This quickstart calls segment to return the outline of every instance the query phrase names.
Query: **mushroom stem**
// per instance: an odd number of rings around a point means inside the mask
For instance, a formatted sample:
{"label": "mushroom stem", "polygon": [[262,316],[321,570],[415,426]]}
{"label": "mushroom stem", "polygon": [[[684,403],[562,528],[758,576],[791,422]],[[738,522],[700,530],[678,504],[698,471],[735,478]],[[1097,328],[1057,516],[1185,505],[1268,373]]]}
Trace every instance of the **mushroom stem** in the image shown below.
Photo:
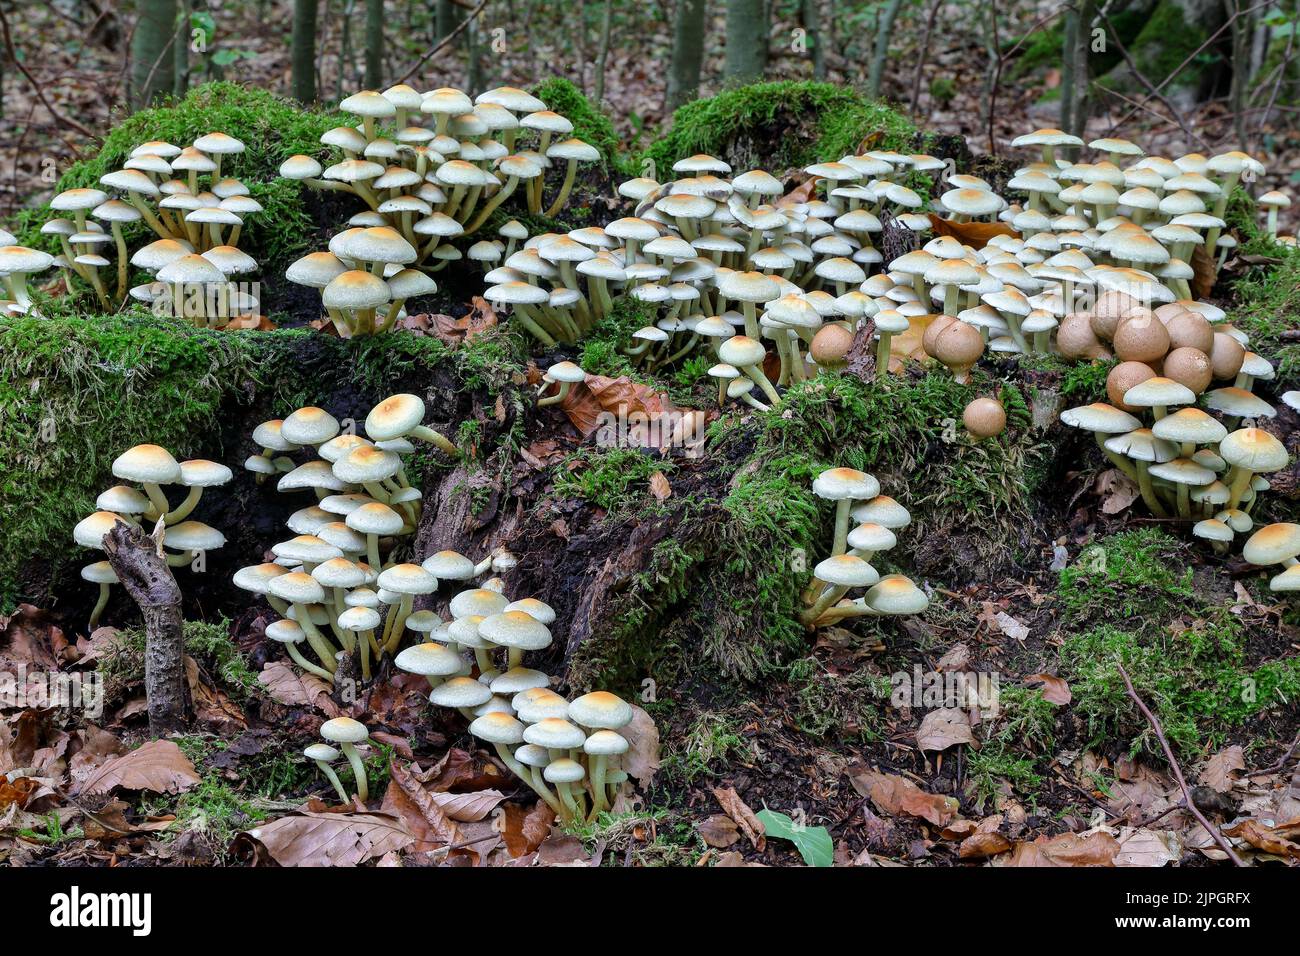
{"label": "mushroom stem", "polygon": [[346,792],[333,768],[320,759],[314,762],[331,783],[343,803],[349,802]]}
{"label": "mushroom stem", "polygon": [[286,651],[294,662],[304,670],[317,676],[332,684],[334,676],[330,672],[312,663],[305,658],[293,643],[285,643]]}
{"label": "mushroom stem", "polygon": [[875,372],[874,379],[879,382],[887,372],[891,353],[891,345],[892,333],[885,331],[880,331],[876,354]]}
{"label": "mushroom stem", "polygon": [[847,545],[846,541],[850,514],[851,499],[843,498],[836,502],[836,515],[832,551],[832,556],[837,556],[845,553]]}
{"label": "mushroom stem", "polygon": [[390,655],[395,653],[401,642],[406,620],[411,613],[413,598],[412,594],[403,594],[395,616],[389,620],[390,629],[387,635],[387,639],[384,644],[385,649]]}
{"label": "mushroom stem", "polygon": [[558,392],[553,395],[539,399],[537,403],[538,408],[562,403],[568,395],[571,387],[571,383],[567,382],[558,383],[560,387]]}
{"label": "mushroom stem", "polygon": [[837,586],[826,587],[819,599],[808,609],[801,614],[801,620],[805,625],[810,627],[814,626],[823,613],[845,595],[850,589],[846,586]]}
{"label": "mushroom stem", "polygon": [[170,504],[158,485],[151,482],[145,482],[142,486],[153,507],[151,513],[146,513],[145,517],[155,521],[158,516],[166,515],[170,508]]}
{"label": "mushroom stem", "polygon": [[585,819],[585,813],[578,804],[568,783],[562,782],[556,784],[564,810],[560,814],[563,823],[568,823],[572,821]]}
{"label": "mushroom stem", "polygon": [[1158,517],[1168,517],[1168,512],[1156,494],[1154,487],[1152,483],[1147,462],[1139,460],[1137,464],[1138,482],[1142,497],[1150,510]]}
{"label": "mushroom stem", "polygon": [[409,432],[409,436],[433,443],[441,450],[449,455],[458,456],[459,452],[456,446],[440,433],[435,430],[423,425],[418,425]]}
{"label": "mushroom stem", "polygon": [[87,633],[88,635],[95,630],[101,615],[106,606],[109,596],[110,590],[110,585],[106,582],[101,582],[99,586],[99,595],[96,603],[91,612],[88,622]]}
{"label": "mushroom stem", "polygon": [[606,757],[602,754],[593,755],[590,771],[591,788],[593,799],[593,806],[588,821],[594,821],[598,814],[608,807],[606,795],[605,779]]}
{"label": "mushroom stem", "polygon": [[1237,509],[1241,499],[1250,485],[1253,474],[1250,470],[1235,466],[1230,486],[1230,494],[1227,509]]}
{"label": "mushroom stem", "polygon": [[563,819],[564,815],[560,804],[550,792],[540,790],[533,781],[528,769],[521,765],[504,745],[500,743],[494,743],[494,748],[498,756],[507,767],[524,783],[531,789],[556,813]]}
{"label": "mushroom stem", "polygon": [[363,805],[367,803],[369,794],[367,774],[363,763],[353,744],[345,741],[341,743],[341,750],[347,758],[353,770],[357,789],[357,796]]}
{"label": "mushroom stem", "polygon": [[577,159],[568,159],[566,174],[559,193],[552,205],[543,214],[548,218],[554,217],[563,207],[572,189],[576,177]]}
{"label": "mushroom stem", "polygon": [[509,176],[505,186],[496,193],[483,207],[473,221],[464,227],[464,234],[471,234],[481,227],[498,207],[507,200],[515,190],[519,181],[518,176]]}
{"label": "mushroom stem", "polygon": [[308,606],[298,603],[293,603],[294,617],[305,633],[308,641],[319,658],[323,667],[332,675],[337,670],[337,663],[334,657],[334,649],[319,631],[311,620]]}
{"label": "mushroom stem", "polygon": [[742,366],[743,371],[760,387],[774,405],[780,404],[781,398],[766,376],[761,367],[757,365]]}
{"label": "mushroom stem", "polygon": [[164,518],[165,523],[170,526],[180,522],[190,514],[196,506],[202,495],[202,486],[195,485],[190,488],[186,497],[176,508],[165,513]]}
{"label": "mushroom stem", "polygon": [[116,295],[116,300],[120,304],[125,300],[128,289],[127,283],[128,279],[128,253],[120,222],[113,221],[111,225],[111,230],[115,241],[117,254],[117,277],[118,281]]}

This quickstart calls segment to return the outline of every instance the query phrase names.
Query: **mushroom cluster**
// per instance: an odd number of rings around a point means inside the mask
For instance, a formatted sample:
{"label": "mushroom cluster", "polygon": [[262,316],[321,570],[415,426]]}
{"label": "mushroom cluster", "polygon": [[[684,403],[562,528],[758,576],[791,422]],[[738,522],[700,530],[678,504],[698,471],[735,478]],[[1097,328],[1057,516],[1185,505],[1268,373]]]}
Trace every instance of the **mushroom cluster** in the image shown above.
{"label": "mushroom cluster", "polygon": [[[804,595],[803,623],[810,628],[825,626],[849,617],[918,614],[928,606],[928,596],[908,578],[900,574],[881,576],[870,563],[873,556],[893,549],[897,542],[896,531],[910,524],[910,513],[893,498],[882,494],[876,477],[854,469],[838,467],[822,471],[813,482],[813,492],[818,497],[835,503],[836,512],[830,556],[815,565],[813,579]],[[846,600],[847,593],[856,588],[866,588],[865,596]]]}
{"label": "mushroom cluster", "polygon": [[16,244],[18,240],[10,233],[0,228],[0,283],[3,287],[4,296],[0,296],[0,317],[25,314],[32,308],[32,301],[28,287],[29,277],[45,271],[55,264],[55,257],[45,252]]}
{"label": "mushroom cluster", "polygon": [[[887,217],[918,233],[931,229],[929,217],[914,212],[924,203],[917,191],[892,180],[943,169],[943,162],[931,156],[880,151],[808,167],[807,173],[825,182],[826,196],[776,202],[786,191],[780,179],[758,168],[734,176],[726,161],[702,154],[681,159],[672,168],[681,177],[662,184],[645,176],[621,184],[619,193],[634,203],[633,214],[605,225],[536,236],[486,274],[488,300],[512,309],[517,322],[545,345],[578,340],[611,310],[614,295],[625,294],[656,309],[656,323],[636,331],[625,350],[633,362],[653,370],[699,353],[715,358],[720,397],[762,405],[751,392],[757,389],[771,405],[781,401],[775,388],[843,364],[857,321],[878,312],[869,278],[884,259],[876,244]],[[775,383],[763,372],[764,340],[770,340],[781,362]],[[908,328],[892,314],[876,324],[883,332],[882,349],[887,351],[891,334]]]}
{"label": "mushroom cluster", "polygon": [[[466,256],[487,268],[514,254],[517,241],[527,236],[524,227],[512,220],[498,227],[499,238],[480,240],[463,253],[451,240],[476,233],[516,193],[529,213],[555,216],[569,199],[579,164],[601,159],[597,148],[572,137],[573,124],[530,93],[511,87],[495,88],[472,99],[459,89],[441,88],[423,94],[402,83],[382,92],[362,91],[343,100],[339,108],[359,119],[359,125],[331,128],[320,142],[339,151],[339,161],[325,167],[307,155],[293,155],[280,166],[281,175],[316,188],[351,193],[370,208],[351,217],[346,230],[331,239],[328,252],[316,252],[296,262],[287,272],[289,280],[321,289],[326,310],[342,335],[391,330],[405,299],[437,290],[429,275]],[[557,163],[565,163],[565,177],[549,204],[545,196],[545,176]]]}
{"label": "mushroom cluster", "polygon": [[[1227,552],[1235,536],[1253,530],[1252,512],[1259,494],[1271,487],[1264,475],[1285,468],[1290,458],[1281,441],[1257,426],[1238,427],[1243,421],[1275,416],[1275,408],[1249,391],[1255,377],[1272,377],[1271,365],[1249,352],[1243,364],[1241,346],[1224,333],[1214,333],[1217,346],[1219,337],[1236,347],[1233,361],[1239,367],[1233,385],[1204,391],[1216,373],[1213,359],[1191,346],[1181,346],[1163,360],[1162,375],[1145,362],[1123,362],[1112,371],[1106,387],[1114,404],[1100,403],[1069,409],[1060,415],[1064,424],[1092,432],[1104,455],[1138,485],[1145,505],[1157,516],[1195,521],[1193,535],[1211,542],[1217,554]],[[1175,353],[1195,353],[1198,379],[1189,385],[1182,365],[1172,365]],[[1161,326],[1159,318],[1137,320],[1152,327]],[[1150,413],[1149,424],[1137,416]],[[1196,407],[1198,399],[1209,411]]]}
{"label": "mushroom cluster", "polygon": [[[213,324],[257,309],[255,298],[229,286],[231,278],[256,271],[257,261],[237,247],[246,218],[264,209],[243,182],[229,175],[229,164],[223,171],[223,159],[244,152],[244,143],[224,133],[211,131],[184,149],[164,141],[150,141],[135,147],[121,169],[102,175],[99,188],[73,188],[56,194],[50,208],[63,215],[44,224],[41,233],[56,236],[63,253],[55,259],[71,289],[74,277],[92,288],[104,309],[117,308],[130,296],[198,324]],[[129,255],[125,231],[142,220],[157,238]],[[129,287],[129,264],[153,274],[156,282]],[[116,287],[110,291],[99,271],[115,265],[103,253],[115,252]]]}
{"label": "mushroom cluster", "polygon": [[[154,444],[142,444],[133,447],[116,458],[112,465],[112,474],[124,482],[106,489],[96,499],[96,511],[79,522],[73,529],[73,540],[82,547],[103,550],[103,538],[119,521],[137,527],[143,522],[153,528],[170,566],[179,567],[192,564],[198,554],[222,548],[226,539],[219,530],[189,517],[201,500],[204,488],[223,485],[232,479],[232,471],[224,465],[203,458],[178,462],[166,449]],[[83,567],[80,577],[99,586],[99,596],[88,621],[88,633],[94,630],[109,599],[111,585],[120,583],[108,560],[100,560]],[[187,489],[184,498],[173,506],[162,488],[166,485],[179,485]]]}
{"label": "mushroom cluster", "polygon": [[[412,612],[415,597],[435,592],[440,580],[465,580],[484,573],[503,558],[495,555],[478,564],[465,559],[423,566],[398,560],[405,541],[415,530],[422,510],[421,492],[409,484],[402,456],[415,451],[415,441],[427,442],[453,456],[456,447],[437,431],[423,424],[426,404],[416,395],[396,394],[372,408],[364,423],[366,437],[345,430],[334,416],[315,406],[300,408],[282,420],[263,421],[251,436],[261,452],[248,458],[244,467],[260,478],[278,474],[277,491],[313,491],[318,502],[292,513],[286,524],[296,536],[272,546],[273,561],[239,569],[233,580],[238,587],[264,597],[283,618],[266,627],[267,636],[285,645],[287,653],[302,668],[332,683],[342,652],[358,655],[363,679],[370,679],[372,656],[397,653],[406,629],[421,631],[427,615]],[[298,646],[306,643],[318,660],[309,662]]]}

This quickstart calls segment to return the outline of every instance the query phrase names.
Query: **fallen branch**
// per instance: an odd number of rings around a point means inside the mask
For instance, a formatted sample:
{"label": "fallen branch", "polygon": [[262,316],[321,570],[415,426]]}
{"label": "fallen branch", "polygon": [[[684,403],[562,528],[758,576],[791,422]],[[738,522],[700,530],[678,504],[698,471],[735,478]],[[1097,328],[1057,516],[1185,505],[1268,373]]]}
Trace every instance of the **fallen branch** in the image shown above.
{"label": "fallen branch", "polygon": [[1233,849],[1230,844],[1217,827],[1213,826],[1195,804],[1179,764],[1176,759],[1159,720],[1138,695],[1130,678],[1122,663],[1117,662],[1116,666],[1124,682],[1128,693],[1152,727],[1171,767],[1182,793],[1186,808],[1205,829],[1236,866],[1245,866],[1244,862]]}
{"label": "fallen branch", "polygon": [[141,610],[145,628],[145,683],[150,735],[160,737],[185,729],[189,707],[184,667],[183,623],[180,590],[162,552],[162,523],[151,538],[140,528],[120,521],[104,536],[103,545],[109,562],[121,583]]}

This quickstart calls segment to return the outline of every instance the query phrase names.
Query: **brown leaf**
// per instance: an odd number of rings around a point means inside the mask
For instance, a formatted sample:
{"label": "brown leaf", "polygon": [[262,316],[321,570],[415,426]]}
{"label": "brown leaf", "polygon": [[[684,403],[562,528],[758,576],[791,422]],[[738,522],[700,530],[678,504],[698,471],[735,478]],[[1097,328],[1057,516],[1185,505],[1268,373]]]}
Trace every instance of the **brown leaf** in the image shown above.
{"label": "brown leaf", "polygon": [[1058,867],[1113,866],[1115,857],[1119,850],[1119,843],[1112,835],[1102,832],[1094,832],[1084,835],[1065,833],[1054,837],[1040,836],[1031,843],[1023,842],[1016,844],[1005,865],[1016,867]]}
{"label": "brown leaf", "polygon": [[1159,832],[1144,828],[1137,829],[1125,828],[1119,834],[1119,850],[1114,859],[1114,865],[1118,867],[1162,867],[1169,863],[1176,863],[1182,856],[1181,845],[1176,834],[1168,829]]}
{"label": "brown leaf", "polygon": [[306,812],[284,817],[248,831],[243,835],[260,844],[275,862],[282,866],[330,866],[353,867],[365,862],[408,847],[416,840],[405,828],[401,820],[385,813],[328,813]]}
{"label": "brown leaf", "polygon": [[1210,758],[1200,773],[1198,781],[1220,793],[1227,793],[1231,791],[1235,781],[1232,774],[1245,769],[1243,748],[1239,745],[1231,745]]}
{"label": "brown leaf", "polygon": [[219,326],[221,330],[227,331],[244,330],[273,331],[278,328],[277,324],[265,316],[258,314],[248,314],[230,319],[225,325]]}
{"label": "brown leaf", "polygon": [[331,698],[328,684],[314,675],[297,673],[289,664],[282,661],[273,661],[268,663],[258,675],[258,680],[272,699],[287,706],[305,706],[312,707],[329,717],[339,716],[339,709]]}
{"label": "brown leaf", "polygon": [[973,739],[969,718],[965,711],[955,708],[941,708],[927,712],[915,734],[919,748],[923,751],[942,751],[954,745],[972,743]]}
{"label": "brown leaf", "polygon": [[728,816],[724,814],[715,814],[696,825],[701,838],[709,847],[722,848],[729,847],[739,840],[741,835],[736,823]]}
{"label": "brown leaf", "polygon": [[618,731],[628,741],[629,749],[620,759],[623,768],[643,789],[649,786],[660,766],[660,739],[658,729],[653,719],[637,705],[631,704],[632,720]]}
{"label": "brown leaf", "polygon": [[667,478],[662,471],[657,470],[650,475],[649,482],[649,488],[651,493],[656,500],[662,502],[668,499],[672,494],[672,488]]}
{"label": "brown leaf", "polygon": [[1300,859],[1300,845],[1284,838],[1271,828],[1253,819],[1245,819],[1230,828],[1224,828],[1223,833],[1227,836],[1243,839],[1251,846],[1262,851],[1276,856]]}
{"label": "brown leaf", "polygon": [[857,792],[870,798],[880,812],[893,815],[901,813],[927,820],[936,826],[943,827],[955,818],[959,808],[956,798],[926,793],[904,777],[866,770],[851,774],[850,779]]}
{"label": "brown leaf", "polygon": [[0,617],[0,671],[17,672],[23,667],[32,672],[58,670],[60,661],[68,651],[69,645],[61,630],[52,623],[47,612],[28,604],[21,604],[13,614]]}
{"label": "brown leaf", "polygon": [[153,740],[130,752],[110,760],[93,773],[82,786],[81,793],[106,793],[118,788],[132,791],[147,790],[160,793],[181,793],[201,781],[193,765],[174,742],[169,740]]}
{"label": "brown leaf", "polygon": [[746,837],[754,848],[762,851],[765,847],[765,828],[750,808],[746,805],[733,788],[714,788],[712,792],[727,815]]}
{"label": "brown leaf", "polygon": [[1011,842],[1004,836],[997,832],[978,832],[963,840],[959,847],[958,854],[960,859],[978,859],[996,855],[1010,850],[1012,846]]}
{"label": "brown leaf", "polygon": [[458,793],[434,792],[430,794],[433,801],[451,820],[462,822],[477,822],[489,816],[507,797],[495,788],[467,793]]}
{"label": "brown leaf", "polygon": [[971,222],[960,222],[944,219],[933,213],[928,214],[935,237],[950,236],[978,251],[986,246],[992,238],[1002,235],[1020,239],[1020,234],[1010,227],[1001,223]]}
{"label": "brown leaf", "polygon": [[1204,246],[1198,244],[1194,248],[1189,264],[1194,274],[1189,283],[1194,299],[1208,299],[1213,289],[1217,276],[1217,260],[1205,250]]}
{"label": "brown leaf", "polygon": [[490,304],[480,296],[476,296],[471,300],[472,310],[458,320],[442,314],[422,316],[430,322],[435,335],[448,344],[457,344],[469,341],[495,327],[498,323],[498,316]]}
{"label": "brown leaf", "polygon": [[1030,683],[1042,683],[1042,695],[1045,701],[1061,706],[1068,705],[1072,700],[1072,694],[1068,684],[1065,680],[1057,676],[1043,673],[1029,675],[1025,680]]}
{"label": "brown leaf", "polygon": [[402,821],[405,830],[411,834],[415,841],[411,848],[415,852],[428,851],[444,845],[455,844],[462,841],[461,833],[447,813],[408,768],[393,758],[390,762],[390,781],[381,806],[382,811]]}
{"label": "brown leaf", "polygon": [[[588,374],[584,383],[576,383],[560,407],[578,432],[586,439],[595,433],[601,425],[603,412],[613,414],[623,421],[639,421],[649,426],[656,425],[663,416],[682,412],[664,394],[624,376],[614,378]],[[664,447],[672,433],[672,428],[659,425],[645,428],[647,443],[645,447]]]}
{"label": "brown leaf", "polygon": [[550,834],[555,814],[545,802],[540,800],[529,810],[512,803],[505,804],[500,831],[508,852],[512,857],[519,858],[537,850]]}

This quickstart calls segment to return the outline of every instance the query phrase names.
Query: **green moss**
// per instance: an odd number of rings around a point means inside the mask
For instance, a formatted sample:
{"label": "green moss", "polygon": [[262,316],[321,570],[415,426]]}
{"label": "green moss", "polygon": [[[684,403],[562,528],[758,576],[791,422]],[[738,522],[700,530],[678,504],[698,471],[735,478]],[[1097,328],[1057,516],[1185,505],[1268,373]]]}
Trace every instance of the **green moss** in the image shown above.
{"label": "green moss", "polygon": [[574,129],[571,136],[597,148],[601,152],[603,162],[617,172],[630,174],[627,157],[622,153],[620,138],[610,119],[593,104],[574,83],[562,77],[551,77],[536,85],[532,92],[547,104],[549,109],[562,115],[573,123]]}
{"label": "green moss", "polygon": [[857,153],[865,140],[874,149],[904,148],[916,131],[908,120],[884,104],[866,99],[853,90],[832,84],[801,81],[779,81],[736,88],[681,106],[673,115],[670,128],[643,153],[641,173],[663,179],[676,161],[698,152],[720,155],[743,137],[755,140],[746,146],[746,159],[763,160],[776,171]]}
{"label": "green moss", "polygon": [[639,503],[644,504],[650,496],[649,479],[658,471],[670,475],[675,467],[671,459],[661,458],[635,449],[617,448],[583,448],[568,455],[556,466],[555,489],[560,495],[583,498],[596,506],[610,512],[624,511]]}
{"label": "green moss", "polygon": [[[1129,14],[1140,18],[1141,28],[1128,47],[1141,73],[1155,83],[1160,83],[1181,67],[1185,60],[1193,56],[1206,40],[1208,34],[1201,27],[1187,22],[1179,5],[1171,0],[1163,0],[1149,15]],[[1179,74],[1172,84],[1176,87],[1195,86],[1204,70],[1217,58],[1217,53],[1202,53],[1199,62],[1195,61]]]}
{"label": "green moss", "polygon": [[865,669],[858,669],[841,673],[832,673],[816,657],[808,656],[792,662],[787,672],[792,688],[790,716],[798,730],[814,737],[834,741],[869,741],[877,738],[883,715],[879,703],[888,699],[890,684],[888,677]]}
{"label": "green moss", "polygon": [[726,714],[712,711],[707,711],[697,716],[682,734],[673,734],[666,746],[661,766],[662,773],[688,787],[701,779],[718,777],[737,765],[744,765],[753,761],[757,755],[753,746],[742,734],[740,722]]}
{"label": "green moss", "polygon": [[1114,535],[1086,548],[1072,564],[1061,570],[1057,594],[1064,609],[1065,621],[1072,626],[1135,619],[1157,630],[1163,621],[1197,597],[1192,585],[1191,554],[1186,544],[1156,528],[1145,528]]}
{"label": "green moss", "polygon": [[[253,671],[230,637],[230,621],[223,619],[216,622],[185,621],[183,631],[186,654],[202,666],[236,700],[248,700],[258,689],[257,673]],[[120,630],[97,665],[106,682],[108,695],[113,697],[115,688],[127,691],[133,688],[138,690],[143,684],[145,673],[144,661],[145,635],[143,628]]]}
{"label": "green moss", "polygon": [[1017,687],[999,688],[997,713],[984,725],[982,742],[979,748],[970,750],[968,756],[968,785],[977,807],[982,808],[1001,793],[1004,781],[1022,793],[1031,794],[1041,784],[1040,763],[1051,754],[1055,738],[1055,721],[1060,709],[1045,700],[1041,690]]}
{"label": "green moss", "polygon": [[[222,130],[246,143],[247,151],[223,163],[223,170],[243,180],[265,211],[250,218],[240,241],[241,247],[265,266],[299,254],[314,233],[314,223],[305,206],[301,184],[279,178],[278,165],[291,154],[304,153],[324,157],[326,149],[319,142],[320,134],[342,122],[338,115],[308,110],[266,91],[229,82],[214,82],[195,87],[184,99],[122,117],[97,147],[62,173],[57,189],[98,186],[101,175],[121,168],[133,148],[145,141],[159,139],[184,147],[201,135]],[[15,224],[21,243],[42,248],[52,248],[38,228],[54,214],[47,207],[25,211]],[[137,225],[138,237],[147,241],[145,228]]]}

